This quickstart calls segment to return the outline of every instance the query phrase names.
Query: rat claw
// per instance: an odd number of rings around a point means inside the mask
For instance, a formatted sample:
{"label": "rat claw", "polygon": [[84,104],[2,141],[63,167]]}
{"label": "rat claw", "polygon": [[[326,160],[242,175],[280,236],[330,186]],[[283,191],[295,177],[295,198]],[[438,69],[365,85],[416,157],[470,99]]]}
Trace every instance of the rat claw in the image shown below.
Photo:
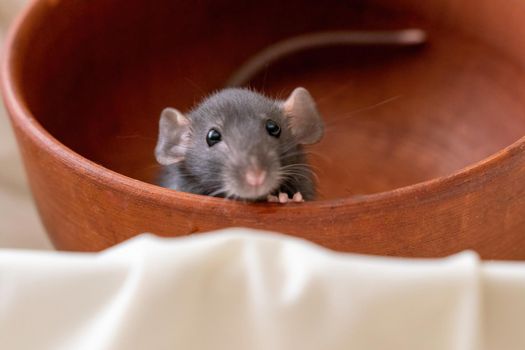
{"label": "rat claw", "polygon": [[270,194],[267,196],[267,200],[268,202],[272,202],[276,203],[279,202],[279,198],[276,196]]}
{"label": "rat claw", "polygon": [[288,202],[289,200],[288,194],[280,192],[279,192],[278,196],[279,200],[280,203],[284,204]]}
{"label": "rat claw", "polygon": [[293,202],[304,202],[304,199],[301,193],[302,192],[296,192],[293,196]]}

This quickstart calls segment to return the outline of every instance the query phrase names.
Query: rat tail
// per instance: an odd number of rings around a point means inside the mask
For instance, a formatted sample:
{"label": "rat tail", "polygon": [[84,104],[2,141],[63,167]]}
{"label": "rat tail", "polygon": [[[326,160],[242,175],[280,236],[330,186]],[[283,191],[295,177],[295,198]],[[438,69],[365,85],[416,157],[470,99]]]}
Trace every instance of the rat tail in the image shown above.
{"label": "rat tail", "polygon": [[426,40],[427,36],[425,31],[418,29],[406,29],[402,30],[372,31],[374,30],[363,31],[331,31],[317,32],[304,34],[280,41],[266,48],[254,56],[241,66],[228,80],[226,84],[227,87],[234,87],[244,85],[263,68],[267,65],[290,54],[305,50],[310,49],[328,46],[345,45],[384,45],[407,46],[422,45]]}

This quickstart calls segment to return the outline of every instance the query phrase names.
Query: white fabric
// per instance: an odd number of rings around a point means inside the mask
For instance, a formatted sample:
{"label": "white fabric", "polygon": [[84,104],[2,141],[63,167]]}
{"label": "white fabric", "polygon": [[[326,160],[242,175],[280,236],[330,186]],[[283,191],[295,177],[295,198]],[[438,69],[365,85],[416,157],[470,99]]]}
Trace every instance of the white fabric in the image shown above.
{"label": "white fabric", "polygon": [[525,349],[525,264],[481,263],[475,253],[465,252],[445,259],[419,260],[384,258],[337,254],[302,241],[267,233],[259,234],[246,230],[230,230],[222,233],[201,235],[180,239],[162,239],[151,236],[142,236],[100,254],[80,254],[5,250],[0,253],[0,336],[2,349],[96,349],[100,350],[161,349],[415,349]]}

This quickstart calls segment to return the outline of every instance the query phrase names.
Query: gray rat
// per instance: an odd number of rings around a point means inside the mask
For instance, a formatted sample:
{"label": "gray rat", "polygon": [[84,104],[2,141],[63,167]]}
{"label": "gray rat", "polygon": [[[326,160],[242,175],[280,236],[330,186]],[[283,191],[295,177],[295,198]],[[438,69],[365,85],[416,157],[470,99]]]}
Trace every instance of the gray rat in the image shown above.
{"label": "gray rat", "polygon": [[324,123],[309,92],[300,86],[294,90],[286,100],[274,100],[253,91],[241,88],[227,88],[208,97],[186,115],[173,108],[167,108],[162,111],[159,123],[159,135],[155,153],[157,161],[163,166],[160,178],[159,185],[181,191],[214,196],[253,201],[265,200],[284,203],[291,201],[299,202],[314,199],[316,191],[312,171],[307,162],[302,145],[314,144],[322,138],[324,131]]}
{"label": "gray rat", "polygon": [[[315,183],[303,150],[303,145],[316,143],[322,138],[324,130],[323,122],[307,89],[297,87],[285,101],[272,100],[253,91],[237,88],[229,88],[213,94],[186,115],[172,108],[165,109],[160,117],[158,142],[155,152],[157,161],[163,165],[159,185],[186,192],[247,200],[264,200],[281,202],[310,200],[315,197]],[[308,33],[277,42],[254,56],[239,68],[228,80],[227,86],[242,86],[270,63],[290,54],[311,48],[338,45],[388,45],[407,46],[424,44],[427,34],[419,29],[382,31],[333,31]]]}

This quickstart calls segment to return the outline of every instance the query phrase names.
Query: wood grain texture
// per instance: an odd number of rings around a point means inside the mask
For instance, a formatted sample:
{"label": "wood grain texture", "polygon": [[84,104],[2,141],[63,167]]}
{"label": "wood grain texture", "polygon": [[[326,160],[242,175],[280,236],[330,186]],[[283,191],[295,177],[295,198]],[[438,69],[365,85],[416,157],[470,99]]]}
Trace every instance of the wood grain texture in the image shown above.
{"label": "wood grain texture", "polygon": [[[98,251],[144,231],[172,237],[232,226],[242,226],[274,230],[308,239],[336,250],[385,255],[431,257],[447,255],[465,249],[474,249],[485,258],[525,259],[525,47],[519,41],[524,37],[525,3],[510,0],[505,6],[491,1],[393,0],[305,2],[300,1],[253,3],[237,1],[58,1],[35,0],[15,25],[9,39],[2,71],[2,90],[20,146],[40,215],[57,249]],[[251,85],[273,96],[284,96],[296,86],[303,85],[312,92],[327,123],[326,139],[309,150],[320,179],[320,200],[299,205],[249,204],[175,192],[152,185],[157,169],[153,156],[159,112],[168,105],[186,110],[205,95],[218,88],[239,65],[256,52],[280,39],[315,30],[408,28],[421,27],[429,32],[430,43],[419,48],[352,47],[315,50],[288,57],[264,70]]]}

